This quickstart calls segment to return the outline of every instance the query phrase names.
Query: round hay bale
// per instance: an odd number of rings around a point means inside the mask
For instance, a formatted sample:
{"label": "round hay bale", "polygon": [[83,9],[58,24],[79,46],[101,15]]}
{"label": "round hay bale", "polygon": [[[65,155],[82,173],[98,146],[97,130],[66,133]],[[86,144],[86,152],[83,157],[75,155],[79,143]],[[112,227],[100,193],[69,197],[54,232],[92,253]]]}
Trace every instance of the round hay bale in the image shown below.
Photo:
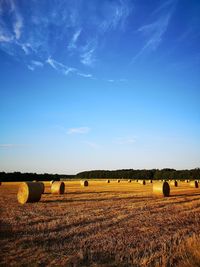
{"label": "round hay bale", "polygon": [[117,180],[117,183],[120,183],[120,180]]}
{"label": "round hay bale", "polygon": [[107,183],[110,183],[110,180],[107,180]]}
{"label": "round hay bale", "polygon": [[170,185],[172,185],[176,187],[178,187],[178,181],[174,180],[172,180],[171,182],[170,180]]}
{"label": "round hay bale", "polygon": [[42,193],[42,189],[40,183],[32,182],[24,182],[20,184],[17,195],[18,202],[21,204],[36,202],[38,202],[40,200]]}
{"label": "round hay bale", "polygon": [[143,185],[146,185],[146,181],[144,180],[139,180],[139,183]]}
{"label": "round hay bale", "polygon": [[131,183],[131,179],[130,180],[129,178],[128,183]]}
{"label": "round hay bale", "polygon": [[170,193],[170,187],[168,183],[169,182],[156,182],[158,183],[153,183],[153,194],[166,197],[169,197]]}
{"label": "round hay bale", "polygon": [[54,194],[64,194],[65,190],[65,186],[64,182],[56,181],[52,183],[51,188],[51,193]]}
{"label": "round hay bale", "polygon": [[194,181],[190,181],[190,187],[198,188],[199,186],[197,181],[196,180]]}
{"label": "round hay bale", "polygon": [[80,182],[81,186],[85,186],[83,187],[89,186],[89,184],[87,180],[83,180]]}
{"label": "round hay bale", "polygon": [[41,187],[42,194],[44,194],[45,188],[45,186],[43,182],[39,182],[39,183]]}
{"label": "round hay bale", "polygon": [[51,182],[50,180],[50,185],[52,185],[55,181],[53,179]]}

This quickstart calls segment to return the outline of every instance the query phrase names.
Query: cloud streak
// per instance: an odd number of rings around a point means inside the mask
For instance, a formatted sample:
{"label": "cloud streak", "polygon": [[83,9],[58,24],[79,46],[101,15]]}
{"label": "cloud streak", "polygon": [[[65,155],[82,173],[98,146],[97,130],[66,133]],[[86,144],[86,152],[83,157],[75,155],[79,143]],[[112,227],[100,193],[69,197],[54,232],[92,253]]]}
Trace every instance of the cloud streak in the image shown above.
{"label": "cloud streak", "polygon": [[139,52],[133,57],[132,62],[133,62],[144,55],[148,54],[152,52],[156,51],[161,44],[163,40],[163,38],[167,30],[173,13],[175,8],[176,1],[169,0],[163,4],[160,5],[153,13],[154,16],[158,14],[159,16],[158,18],[154,19],[155,20],[151,23],[144,25],[141,26],[137,31],[145,40],[145,42],[143,46]]}
{"label": "cloud streak", "polygon": [[67,134],[85,134],[89,133],[91,129],[88,127],[80,127],[76,128],[72,128],[68,129]]}

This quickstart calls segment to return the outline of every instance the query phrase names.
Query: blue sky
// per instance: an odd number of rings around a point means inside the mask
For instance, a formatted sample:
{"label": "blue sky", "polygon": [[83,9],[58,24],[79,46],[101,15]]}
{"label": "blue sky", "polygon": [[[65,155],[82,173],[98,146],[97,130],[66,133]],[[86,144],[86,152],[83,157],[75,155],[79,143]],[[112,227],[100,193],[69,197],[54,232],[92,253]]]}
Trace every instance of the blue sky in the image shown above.
{"label": "blue sky", "polygon": [[50,1],[22,0],[0,0],[0,171],[44,172],[73,174],[85,170],[99,169],[144,168],[162,168],[169,167],[179,169],[200,167],[200,0],[194,0],[88,0],[54,0]]}

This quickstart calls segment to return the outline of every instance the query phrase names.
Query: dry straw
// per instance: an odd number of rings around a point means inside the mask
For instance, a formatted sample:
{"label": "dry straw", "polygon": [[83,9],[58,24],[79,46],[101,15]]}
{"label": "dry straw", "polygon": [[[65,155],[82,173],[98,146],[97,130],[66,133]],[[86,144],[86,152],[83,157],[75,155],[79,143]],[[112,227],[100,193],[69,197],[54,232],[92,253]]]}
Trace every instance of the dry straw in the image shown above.
{"label": "dry straw", "polygon": [[65,186],[64,182],[56,181],[52,183],[51,188],[51,193],[54,194],[64,194],[65,190]]}
{"label": "dry straw", "polygon": [[85,186],[83,187],[89,186],[89,184],[87,180],[81,180],[80,182],[81,186]]}
{"label": "dry straw", "polygon": [[170,187],[168,183],[169,182],[155,182],[157,183],[153,183],[153,194],[160,196],[168,197],[170,194]]}
{"label": "dry straw", "polygon": [[17,195],[18,202],[21,204],[23,204],[31,202],[38,202],[40,200],[42,193],[42,191],[41,184],[36,182],[24,182],[20,184]]}
{"label": "dry straw", "polygon": [[190,186],[196,188],[200,187],[199,186],[197,181],[196,180],[194,181],[190,181]]}

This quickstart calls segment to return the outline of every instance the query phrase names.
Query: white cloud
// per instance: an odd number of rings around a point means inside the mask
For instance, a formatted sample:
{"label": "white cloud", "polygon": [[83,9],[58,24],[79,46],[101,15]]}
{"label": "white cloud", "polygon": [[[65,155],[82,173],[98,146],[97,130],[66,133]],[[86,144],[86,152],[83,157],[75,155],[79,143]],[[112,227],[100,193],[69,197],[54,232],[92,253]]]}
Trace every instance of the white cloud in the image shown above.
{"label": "white cloud", "polygon": [[86,141],[83,143],[90,147],[96,149],[100,147],[97,143],[89,141]]}
{"label": "white cloud", "polygon": [[72,37],[72,39],[68,46],[69,51],[70,50],[76,48],[76,44],[81,33],[82,29],[78,29],[77,32],[76,30]]}
{"label": "white cloud", "polygon": [[93,48],[85,52],[81,55],[81,63],[88,66],[92,66],[94,64],[95,60],[94,56],[95,48]]}
{"label": "white cloud", "polygon": [[7,36],[2,33],[0,29],[0,42],[8,42],[8,43],[13,41],[14,37],[13,39],[13,36]]}
{"label": "white cloud", "polygon": [[77,74],[82,77],[87,78],[93,78],[93,75],[91,74],[86,74],[78,72]]}
{"label": "white cloud", "polygon": [[29,65],[27,66],[29,70],[34,71],[35,68],[33,66]]}
{"label": "white cloud", "polygon": [[19,144],[0,144],[0,149],[8,149],[10,148],[23,147],[27,145]]}
{"label": "white cloud", "polygon": [[39,67],[43,67],[44,64],[42,62],[38,61],[32,60],[31,63],[36,66]]}
{"label": "white cloud", "polygon": [[89,133],[90,129],[89,127],[80,127],[76,128],[72,128],[68,129],[67,134],[85,134]]}
{"label": "white cloud", "polygon": [[132,144],[136,142],[136,138],[134,137],[119,137],[121,138],[116,138],[114,141],[114,143],[121,145],[125,145]]}
{"label": "white cloud", "polygon": [[40,68],[44,66],[44,63],[43,63],[39,61],[33,60],[30,62],[32,63],[27,66],[29,70],[33,71],[34,70],[36,69],[34,68],[40,67]]}
{"label": "white cloud", "polygon": [[67,75],[72,72],[76,72],[77,70],[77,69],[70,67],[67,66],[55,60],[50,57],[46,60],[46,64],[47,63],[54,69],[64,74],[65,75]]}
{"label": "white cloud", "polygon": [[146,41],[144,45],[140,51],[135,55],[132,61],[134,61],[145,53],[151,52],[156,50],[158,48],[162,41],[164,35],[167,30],[168,26],[171,16],[171,14],[167,14],[150,24],[142,26],[138,30],[145,38],[146,36]]}
{"label": "white cloud", "polygon": [[14,28],[15,38],[18,40],[21,36],[22,31],[23,23],[21,16],[19,14],[16,16],[16,20],[13,26]]}

